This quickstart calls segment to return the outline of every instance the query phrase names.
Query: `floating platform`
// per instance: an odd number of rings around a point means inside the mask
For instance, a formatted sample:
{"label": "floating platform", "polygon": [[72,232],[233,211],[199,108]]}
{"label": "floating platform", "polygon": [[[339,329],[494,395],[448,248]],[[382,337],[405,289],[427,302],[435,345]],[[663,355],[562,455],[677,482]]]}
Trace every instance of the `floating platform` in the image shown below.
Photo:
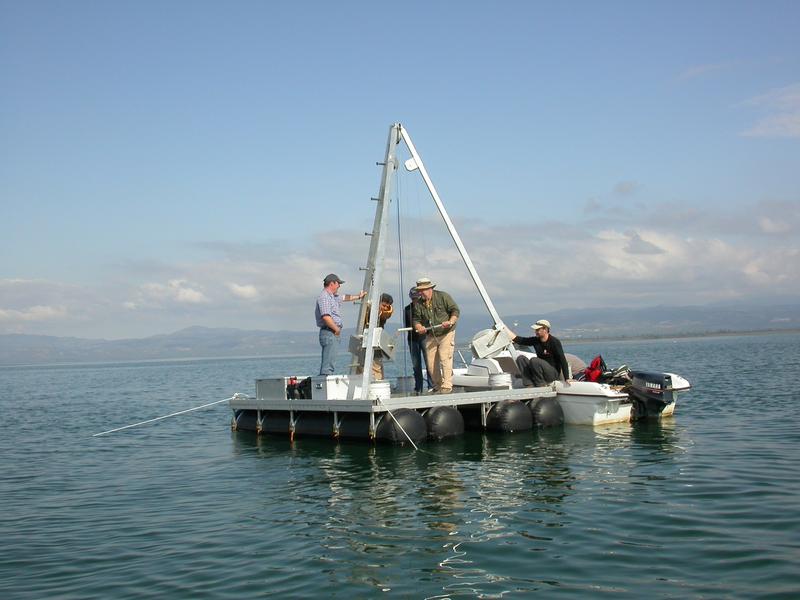
{"label": "floating platform", "polygon": [[529,430],[535,425],[552,425],[564,422],[553,387],[511,389],[510,380],[494,388],[472,391],[456,390],[448,394],[427,393],[418,395],[403,389],[407,379],[377,381],[370,384],[368,398],[362,400],[360,386],[362,376],[332,375],[316,377],[285,377],[257,380],[255,397],[238,394],[228,403],[233,412],[232,429],[267,434],[287,435],[292,439],[303,435],[362,439],[394,443],[417,442],[460,435],[466,429],[511,432]]}
{"label": "floating platform", "polygon": [[[375,201],[375,216],[364,273],[359,314],[347,348],[354,358],[349,369],[356,374],[313,377],[283,377],[257,380],[255,397],[236,394],[230,402],[233,429],[290,436],[309,435],[405,443],[460,435],[465,429],[511,432],[559,424],[594,425],[641,418],[659,418],[674,411],[676,393],[690,388],[689,382],[676,374],[631,372],[630,393],[598,381],[572,381],[568,373],[561,373],[568,381],[545,387],[520,387],[525,383],[515,359],[527,353],[514,346],[515,335],[506,327],[487,292],[406,130],[397,122],[390,127],[382,169],[381,184]],[[411,328],[399,328],[392,336],[386,331],[377,311],[368,308],[380,306],[384,289],[395,289],[383,279],[390,206],[400,164],[409,172],[418,171],[491,317],[493,328],[480,331],[471,340],[472,359],[465,369],[453,373],[454,393],[414,395],[407,376],[394,381],[369,381],[373,360],[392,361],[400,342],[396,335]],[[453,314],[449,321],[426,324],[427,335],[436,335],[436,329],[451,327]],[[402,141],[411,157],[402,162],[396,154]],[[528,359],[536,355],[527,351]]]}

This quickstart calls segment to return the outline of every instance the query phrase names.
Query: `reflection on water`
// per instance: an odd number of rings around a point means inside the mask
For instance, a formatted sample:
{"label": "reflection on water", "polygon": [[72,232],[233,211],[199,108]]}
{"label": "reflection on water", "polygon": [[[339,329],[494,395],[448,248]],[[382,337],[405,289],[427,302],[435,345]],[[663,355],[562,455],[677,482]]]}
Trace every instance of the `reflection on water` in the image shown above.
{"label": "reflection on water", "polygon": [[[410,560],[432,580],[439,581],[443,592],[478,593],[487,589],[505,590],[505,579],[485,567],[485,548],[499,543],[514,548],[524,539],[538,544],[540,552],[551,537],[546,530],[562,526],[563,512],[557,507],[570,493],[574,480],[568,465],[569,447],[562,429],[511,435],[470,433],[455,439],[424,445],[419,452],[392,446],[374,446],[361,442],[335,442],[323,439],[303,439],[291,444],[284,438],[258,437],[248,432],[233,432],[235,452],[270,460],[288,454],[295,468],[312,466],[317,473],[301,479],[290,478],[285,493],[298,509],[297,519],[307,519],[309,515],[325,515],[325,519],[314,524],[323,533],[318,539],[317,559],[324,563],[332,584],[367,582],[374,591],[405,586],[403,582],[388,583],[367,575],[401,555]],[[420,542],[420,530],[430,532]]]}
{"label": "reflection on water", "polygon": [[652,459],[668,458],[672,454],[685,451],[684,443],[689,445],[688,434],[679,442],[679,434],[674,416],[660,420],[642,420],[632,423],[630,430],[630,440],[640,447],[652,450]]}
{"label": "reflection on water", "polygon": [[[0,535],[9,560],[0,562],[0,597],[131,598],[247,598],[256,596],[358,598],[390,593],[397,597],[529,597],[534,595],[582,598],[606,593],[631,597],[792,597],[796,595],[800,518],[800,467],[792,450],[800,440],[800,416],[795,381],[800,373],[800,335],[625,343],[598,348],[609,363],[625,362],[643,368],[670,368],[687,376],[696,387],[681,400],[675,418],[599,427],[564,427],[508,435],[468,433],[463,437],[414,449],[312,438],[289,439],[228,431],[230,412],[222,407],[107,437],[91,438],[94,432],[197,405],[248,388],[257,375],[304,370],[290,361],[246,360],[3,370],[2,409],[9,421],[0,442]],[[746,369],[724,368],[726,385],[720,385],[720,366],[737,364],[744,343],[749,348]]]}
{"label": "reflection on water", "polygon": [[[470,432],[456,439],[423,445],[418,453],[408,448],[304,437],[291,444],[286,437],[257,436],[250,432],[232,432],[234,453],[269,462],[279,461],[289,469],[282,494],[293,509],[284,514],[285,524],[313,532],[314,556],[331,585],[342,585],[378,591],[411,589],[402,576],[385,574],[398,559],[409,564],[430,583],[436,582],[441,592],[427,595],[432,598],[466,594],[503,594],[520,587],[542,589],[560,584],[552,578],[552,554],[564,553],[564,531],[572,531],[577,539],[594,536],[595,526],[627,507],[631,499],[652,502],[648,491],[657,480],[666,480],[674,474],[668,464],[683,453],[688,441],[682,440],[674,419],[597,427],[563,427],[508,435]],[[505,562],[524,564],[524,556],[540,555],[541,568],[528,566],[530,577],[500,575],[508,569],[495,564],[486,554],[490,548],[504,548]],[[575,506],[583,516],[577,520],[580,533],[576,535]],[[646,483],[645,496],[636,488]]]}
{"label": "reflection on water", "polygon": [[[625,530],[625,517],[645,522],[653,517],[645,507],[662,504],[661,493],[680,472],[677,462],[691,445],[686,431],[678,428],[676,418],[592,427],[563,427],[513,434],[469,432],[459,438],[423,445],[417,453],[409,448],[304,437],[292,443],[285,437],[257,436],[250,432],[232,432],[233,452],[241,457],[256,457],[265,469],[274,470],[276,462],[286,473],[281,494],[286,504],[278,523],[303,532],[306,548],[330,585],[362,589],[366,594],[382,591],[409,592],[414,588],[391,567],[402,561],[427,582],[428,598],[462,595],[502,595],[516,589],[547,589],[565,585],[565,579],[552,576],[560,570],[555,557],[573,552],[575,542],[596,544],[598,534],[620,539],[619,533],[604,531],[609,520]],[[620,542],[631,548],[654,546],[649,538],[626,534]],[[503,558],[497,564],[486,553],[500,548]],[[525,557],[538,556],[533,565]]]}

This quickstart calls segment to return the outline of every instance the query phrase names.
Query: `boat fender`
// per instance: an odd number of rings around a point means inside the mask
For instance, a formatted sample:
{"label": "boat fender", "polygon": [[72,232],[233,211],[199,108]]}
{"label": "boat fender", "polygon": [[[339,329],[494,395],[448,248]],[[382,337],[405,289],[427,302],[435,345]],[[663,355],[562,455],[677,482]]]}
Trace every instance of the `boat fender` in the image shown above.
{"label": "boat fender", "polygon": [[257,414],[255,410],[237,410],[234,417],[235,423],[235,429],[245,431],[257,431]]}
{"label": "boat fender", "polygon": [[445,438],[463,434],[465,429],[464,420],[463,416],[456,408],[449,406],[440,406],[432,408],[425,413],[424,417],[427,427],[428,438],[434,440],[440,440]]}
{"label": "boat fender", "polygon": [[406,408],[398,408],[390,413],[385,414],[376,428],[375,437],[377,441],[387,442],[397,444],[404,444],[409,442],[409,436],[414,443],[425,440],[427,436],[427,428],[424,417],[415,410]]}
{"label": "boat fender", "polygon": [[533,421],[538,427],[548,427],[559,426],[564,423],[564,417],[562,408],[555,398],[542,398],[540,399],[531,401],[529,406]]}
{"label": "boat fender", "polygon": [[495,404],[486,416],[486,429],[492,431],[511,432],[518,431],[531,430],[533,423],[531,412],[526,405],[518,400],[504,400]]}

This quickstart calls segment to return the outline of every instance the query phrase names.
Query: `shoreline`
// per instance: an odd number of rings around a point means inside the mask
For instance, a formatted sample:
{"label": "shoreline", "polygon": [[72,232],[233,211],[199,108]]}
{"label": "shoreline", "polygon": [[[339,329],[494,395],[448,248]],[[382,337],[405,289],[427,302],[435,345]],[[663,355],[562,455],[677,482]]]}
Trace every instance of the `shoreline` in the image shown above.
{"label": "shoreline", "polygon": [[559,337],[563,342],[576,343],[591,343],[607,341],[639,341],[673,339],[684,339],[718,337],[794,334],[800,333],[800,328],[788,328],[786,329],[771,329],[739,331],[725,330],[710,332],[676,333],[674,334],[646,334],[626,336],[599,336],[595,338],[583,337],[578,338],[564,337]]}
{"label": "shoreline", "polygon": [[[38,362],[12,363],[0,364],[0,369],[21,368],[85,367],[92,366],[180,362],[227,360],[264,360],[275,359],[308,358],[318,356],[317,352],[286,354],[213,356],[145,358],[98,361]],[[584,337],[579,338],[559,337],[564,343],[573,345],[611,342],[654,341],[676,339],[697,339],[715,337],[726,337],[768,335],[788,335],[800,333],[800,328],[789,328],[787,329],[778,329],[735,331],[726,330],[722,331],[667,334],[644,334],[633,336],[600,336],[592,338]],[[457,345],[458,350],[469,350],[469,345]]]}

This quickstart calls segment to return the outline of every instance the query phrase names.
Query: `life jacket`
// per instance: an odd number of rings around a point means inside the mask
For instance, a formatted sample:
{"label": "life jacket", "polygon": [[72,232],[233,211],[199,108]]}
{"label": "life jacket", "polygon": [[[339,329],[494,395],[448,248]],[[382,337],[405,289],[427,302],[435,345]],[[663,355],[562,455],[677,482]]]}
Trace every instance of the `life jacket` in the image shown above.
{"label": "life jacket", "polygon": [[602,374],[608,370],[606,365],[601,355],[597,355],[591,362],[589,366],[584,371],[584,380],[594,382],[598,381]]}

